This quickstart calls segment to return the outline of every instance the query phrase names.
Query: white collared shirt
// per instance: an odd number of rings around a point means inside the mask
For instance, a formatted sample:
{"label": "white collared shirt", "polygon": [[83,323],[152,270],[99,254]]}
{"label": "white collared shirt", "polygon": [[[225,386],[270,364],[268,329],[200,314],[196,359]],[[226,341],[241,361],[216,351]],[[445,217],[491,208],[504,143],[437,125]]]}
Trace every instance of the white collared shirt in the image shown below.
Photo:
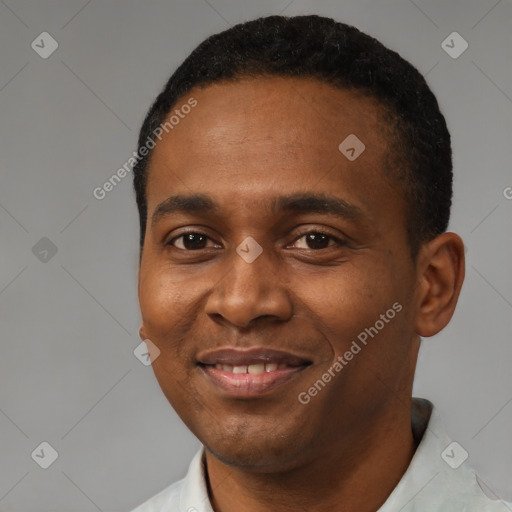
{"label": "white collared shirt", "polygon": [[[444,431],[438,414],[431,402],[413,397],[412,418],[413,435],[419,444],[407,470],[384,504],[375,512],[510,512],[512,507],[511,503],[491,499],[484,494],[476,480],[476,476],[465,460],[467,454],[461,446],[452,442]],[[204,468],[204,447],[194,457],[185,478],[171,485],[132,511],[133,512],[213,512],[208,496]]]}

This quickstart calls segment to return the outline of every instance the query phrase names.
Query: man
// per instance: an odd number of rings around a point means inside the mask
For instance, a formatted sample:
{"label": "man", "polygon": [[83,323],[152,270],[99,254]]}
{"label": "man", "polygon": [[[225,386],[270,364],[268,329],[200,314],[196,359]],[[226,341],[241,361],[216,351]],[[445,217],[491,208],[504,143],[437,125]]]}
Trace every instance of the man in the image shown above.
{"label": "man", "polygon": [[155,375],[167,399],[204,447],[192,461],[187,477],[138,507],[135,511],[359,511],[508,511],[507,506],[484,495],[457,446],[444,434],[432,403],[411,397],[420,338],[434,335],[446,326],[452,316],[464,278],[464,246],[459,236],[447,232],[452,192],[451,140],[436,100],[418,71],[376,40],[347,25],[317,16],[282,17],[272,16],[238,25],[205,41],[178,68],[150,110],[141,129],[134,181],[141,222],[139,292],[142,323],[140,334],[149,346]]}

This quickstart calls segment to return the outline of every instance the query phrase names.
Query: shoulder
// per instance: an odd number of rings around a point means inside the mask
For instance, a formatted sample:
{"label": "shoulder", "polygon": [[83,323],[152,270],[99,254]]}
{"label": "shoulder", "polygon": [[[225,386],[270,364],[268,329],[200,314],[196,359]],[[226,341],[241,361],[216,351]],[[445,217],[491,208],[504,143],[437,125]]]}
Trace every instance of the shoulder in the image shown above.
{"label": "shoulder", "polygon": [[172,484],[133,510],[131,512],[197,512],[204,511],[213,512],[209,506],[208,495],[206,483],[204,476],[204,450],[202,447],[192,459],[186,477]]}
{"label": "shoulder", "polygon": [[498,499],[498,497],[494,498],[488,496],[481,487],[476,474],[471,467],[467,467],[457,479],[446,478],[446,484],[441,491],[441,495],[444,494],[447,504],[459,507],[462,512],[506,512],[512,510],[512,503]]}
{"label": "shoulder", "polygon": [[416,451],[404,475],[379,512],[394,512],[398,510],[405,512],[444,512],[448,510],[462,512],[510,512],[512,508],[510,503],[489,497],[482,489],[473,468],[467,463],[468,454],[464,448],[448,436],[437,411],[431,402],[413,397],[412,424],[413,434],[418,443]]}

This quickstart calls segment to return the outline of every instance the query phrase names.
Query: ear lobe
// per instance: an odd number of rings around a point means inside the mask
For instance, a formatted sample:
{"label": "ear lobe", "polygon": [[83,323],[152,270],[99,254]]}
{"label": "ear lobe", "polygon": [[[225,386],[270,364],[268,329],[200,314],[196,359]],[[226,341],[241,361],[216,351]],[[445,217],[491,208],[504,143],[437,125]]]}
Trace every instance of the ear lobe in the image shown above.
{"label": "ear lobe", "polygon": [[139,338],[143,341],[147,339],[147,336],[146,336],[144,324],[141,324],[140,328],[139,329]]}
{"label": "ear lobe", "polygon": [[443,329],[449,322],[453,315],[464,279],[465,269],[465,256],[464,245],[461,238],[454,233],[443,233],[424,245],[418,257],[419,284],[417,290],[416,334],[425,337],[433,336]]}

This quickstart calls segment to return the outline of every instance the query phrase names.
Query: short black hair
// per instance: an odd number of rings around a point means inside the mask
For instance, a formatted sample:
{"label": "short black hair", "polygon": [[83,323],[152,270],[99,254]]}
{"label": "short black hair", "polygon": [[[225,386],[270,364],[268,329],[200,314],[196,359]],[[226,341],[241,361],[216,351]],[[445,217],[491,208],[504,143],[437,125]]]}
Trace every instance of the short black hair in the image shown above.
{"label": "short black hair", "polygon": [[[390,150],[384,167],[402,188],[407,204],[406,227],[413,257],[422,243],[433,238],[447,229],[450,213],[452,194],[452,159],[450,135],[436,99],[420,72],[397,53],[385,47],[382,43],[353,27],[328,18],[315,15],[287,17],[273,15],[242,23],[207,38],[189,55],[173,74],[151,107],[141,127],[138,143],[139,149],[162,123],[178,100],[194,88],[249,77],[256,78],[270,76],[315,78],[341,89],[350,90],[374,99],[381,106],[390,135]],[[134,168],[134,185],[140,220],[140,246],[142,251],[147,219],[146,187],[148,166],[151,156],[151,152],[139,159]]]}

